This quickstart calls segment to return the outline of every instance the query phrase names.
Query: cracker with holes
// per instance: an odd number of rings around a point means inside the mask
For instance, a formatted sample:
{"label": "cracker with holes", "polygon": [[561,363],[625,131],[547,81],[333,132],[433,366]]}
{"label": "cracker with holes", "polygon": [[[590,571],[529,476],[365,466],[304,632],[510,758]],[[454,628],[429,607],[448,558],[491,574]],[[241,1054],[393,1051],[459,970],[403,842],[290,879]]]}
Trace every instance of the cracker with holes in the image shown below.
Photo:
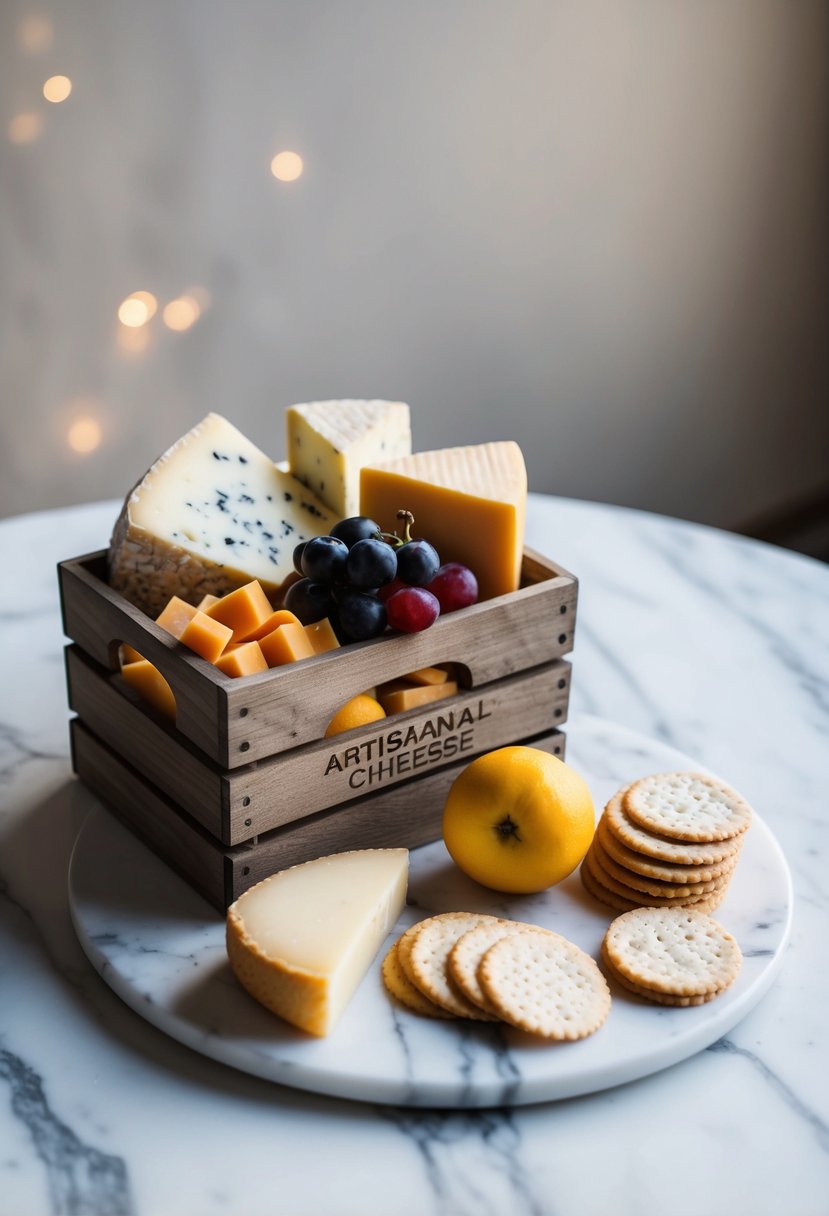
{"label": "cracker with holes", "polygon": [[752,812],[751,807],[738,793],[717,779],[700,774],[678,772],[653,775],[640,779],[628,787],[623,799],[625,812],[640,828],[673,839],[708,843],[738,837],[750,826]]}
{"label": "cracker with holes", "polygon": [[448,956],[448,970],[451,979],[466,998],[487,1012],[497,1016],[496,1012],[490,1005],[478,981],[478,969],[483,956],[489,948],[502,938],[509,935],[529,931],[544,931],[537,927],[522,923],[499,918],[492,921],[485,921],[464,933],[455,943]]}
{"label": "cracker with holes", "polygon": [[405,933],[399,942],[399,960],[403,970],[411,982],[431,1001],[455,1016],[483,1021],[495,1021],[497,1017],[470,1001],[454,984],[448,970],[448,957],[455,944],[464,933],[482,923],[497,922],[500,918],[469,912],[440,913],[418,923]]}
{"label": "cracker with holes", "polygon": [[631,819],[625,809],[624,801],[627,793],[627,787],[616,794],[607,804],[602,818],[616,838],[631,849],[654,859],[676,864],[716,864],[738,853],[742,843],[741,836],[719,841],[692,841],[672,839],[642,827]]}
{"label": "cracker with holes", "polygon": [[602,947],[603,955],[612,971],[624,981],[650,994],[680,998],[708,997],[720,994],[732,984],[741,967],[742,957],[737,941],[713,918],[697,909],[640,908],[617,917],[608,928]]}
{"label": "cracker with holes", "polygon": [[619,865],[636,874],[668,882],[687,883],[707,882],[730,875],[739,857],[739,848],[728,857],[715,863],[687,863],[660,861],[630,848],[618,839],[608,825],[603,815],[597,826],[596,839],[607,854]]}
{"label": "cracker with holes", "polygon": [[504,936],[486,951],[478,969],[478,980],[489,1004],[505,1022],[546,1040],[557,1041],[582,1039],[598,1030],[607,1018],[611,1003],[610,990],[595,961],[567,939],[541,929]]}
{"label": "cracker with holes", "polygon": [[382,978],[389,993],[399,1002],[407,1008],[423,1016],[442,1019],[452,1019],[454,1015],[431,1001],[410,981],[400,965],[398,950],[399,941],[396,941],[386,954],[382,966]]}

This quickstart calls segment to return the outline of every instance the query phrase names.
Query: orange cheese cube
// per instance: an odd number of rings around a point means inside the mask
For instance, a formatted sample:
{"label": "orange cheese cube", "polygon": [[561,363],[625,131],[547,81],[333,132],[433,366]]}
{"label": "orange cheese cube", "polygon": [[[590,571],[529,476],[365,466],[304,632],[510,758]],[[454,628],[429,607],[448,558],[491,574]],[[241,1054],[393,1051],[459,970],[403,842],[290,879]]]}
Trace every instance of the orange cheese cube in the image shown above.
{"label": "orange cheese cube", "polygon": [[380,689],[378,693],[378,699],[388,715],[403,712],[454,695],[457,691],[457,682],[449,681],[439,685],[406,686],[404,681],[394,682]]}
{"label": "orange cheese cube", "polygon": [[219,602],[220,598],[221,597],[208,593],[202,599],[197,606],[197,609],[201,611],[207,611],[207,609]]}
{"label": "orange cheese cube", "polygon": [[279,609],[270,612],[268,616],[250,635],[246,635],[244,638],[238,637],[234,633],[234,641],[257,641],[264,637],[283,624],[300,624],[299,619],[291,612],[285,609]]}
{"label": "orange cheese cube", "polygon": [[233,637],[232,629],[227,625],[213,619],[205,613],[197,611],[182,633],[179,640],[185,645],[211,663],[215,663]]}
{"label": "orange cheese cube", "polygon": [[241,677],[268,670],[268,664],[257,641],[252,641],[230,646],[215,662],[215,666],[226,675],[233,677]]}
{"label": "orange cheese cube", "polygon": [[143,656],[133,648],[127,644],[123,644],[120,649],[119,655],[121,666],[136,662],[143,660]]}
{"label": "orange cheese cube", "polygon": [[316,654],[323,653],[339,647],[339,642],[327,617],[303,627]]}
{"label": "orange cheese cube", "polygon": [[269,667],[275,667],[310,657],[315,653],[311,643],[302,625],[289,623],[280,626],[264,638],[259,640],[259,644]]}
{"label": "orange cheese cube", "polygon": [[121,674],[126,682],[158,711],[175,720],[176,714],[176,706],[175,697],[170,686],[158,670],[148,660],[142,659],[125,665]]}
{"label": "orange cheese cube", "polygon": [[439,685],[445,683],[449,680],[450,676],[448,669],[439,667],[427,667],[408,673],[405,677],[406,680],[417,685]]}
{"label": "orange cheese cube", "polygon": [[234,643],[251,639],[258,629],[272,613],[271,604],[257,579],[224,596],[206,610],[207,615],[232,629]]}
{"label": "orange cheese cube", "polygon": [[185,628],[197,613],[197,609],[177,596],[173,596],[156,619],[156,623],[173,635],[176,639],[180,639]]}

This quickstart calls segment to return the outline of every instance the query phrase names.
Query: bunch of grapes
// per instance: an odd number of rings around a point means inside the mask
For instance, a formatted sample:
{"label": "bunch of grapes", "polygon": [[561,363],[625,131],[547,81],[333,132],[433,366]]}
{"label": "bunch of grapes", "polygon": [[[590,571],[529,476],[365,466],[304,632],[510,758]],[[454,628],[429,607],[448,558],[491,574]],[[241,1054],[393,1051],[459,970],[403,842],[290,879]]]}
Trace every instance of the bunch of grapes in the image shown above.
{"label": "bunch of grapes", "polygon": [[414,518],[409,511],[398,511],[398,518],[405,521],[404,536],[383,532],[374,520],[359,515],[335,523],[329,535],[314,537],[296,546],[293,557],[295,569],[302,577],[288,589],[284,604],[304,625],[328,617],[341,641],[360,641],[379,636],[388,628],[407,633],[418,632],[432,625],[441,612],[449,612],[476,602],[478,591],[475,575],[466,567],[454,562],[441,566],[437,550],[427,541],[410,537]]}

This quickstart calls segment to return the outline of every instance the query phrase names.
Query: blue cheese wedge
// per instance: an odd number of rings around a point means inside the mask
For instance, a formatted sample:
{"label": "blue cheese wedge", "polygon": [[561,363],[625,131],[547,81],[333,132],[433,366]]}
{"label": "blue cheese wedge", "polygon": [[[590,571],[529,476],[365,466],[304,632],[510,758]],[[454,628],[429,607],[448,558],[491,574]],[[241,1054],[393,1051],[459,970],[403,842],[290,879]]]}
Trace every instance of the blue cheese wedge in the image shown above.
{"label": "blue cheese wedge", "polygon": [[334,1027],[405,905],[408,876],[408,850],[401,848],[359,850],[319,858],[271,875],[245,892],[227,911],[226,942],[229,961],[238,980],[255,999],[279,1016],[310,1034],[326,1036]]}
{"label": "blue cheese wedge", "polygon": [[286,410],[288,463],[291,472],[341,519],[359,514],[360,470],[365,465],[372,465],[409,455],[411,451],[411,431],[409,406],[401,402],[344,399],[295,405]]}
{"label": "blue cheese wedge", "polygon": [[337,518],[294,476],[278,467],[250,441],[221,416],[211,413],[160,457],[127,496],[113,532],[109,553],[109,583],[149,614],[155,617],[174,594],[195,605],[207,594],[221,595],[257,578],[267,594],[274,595],[293,569],[293,550],[299,542],[330,531]]}

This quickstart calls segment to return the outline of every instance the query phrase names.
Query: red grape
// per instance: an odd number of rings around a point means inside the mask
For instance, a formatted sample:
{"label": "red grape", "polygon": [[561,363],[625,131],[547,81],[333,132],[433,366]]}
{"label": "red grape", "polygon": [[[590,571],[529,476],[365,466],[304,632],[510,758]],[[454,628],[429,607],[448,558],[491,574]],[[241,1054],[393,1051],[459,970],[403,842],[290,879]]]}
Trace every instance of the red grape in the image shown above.
{"label": "red grape", "polygon": [[419,632],[431,626],[440,614],[440,605],[437,597],[425,588],[405,586],[389,598],[386,604],[388,623],[391,628],[406,633]]}
{"label": "red grape", "polygon": [[435,577],[428,585],[428,590],[438,599],[441,613],[448,613],[470,605],[476,602],[478,597],[478,586],[476,577],[468,567],[456,562],[450,562],[441,566]]}
{"label": "red grape", "polygon": [[386,603],[391,596],[407,585],[398,576],[392,582],[380,587],[377,594],[382,603]]}

